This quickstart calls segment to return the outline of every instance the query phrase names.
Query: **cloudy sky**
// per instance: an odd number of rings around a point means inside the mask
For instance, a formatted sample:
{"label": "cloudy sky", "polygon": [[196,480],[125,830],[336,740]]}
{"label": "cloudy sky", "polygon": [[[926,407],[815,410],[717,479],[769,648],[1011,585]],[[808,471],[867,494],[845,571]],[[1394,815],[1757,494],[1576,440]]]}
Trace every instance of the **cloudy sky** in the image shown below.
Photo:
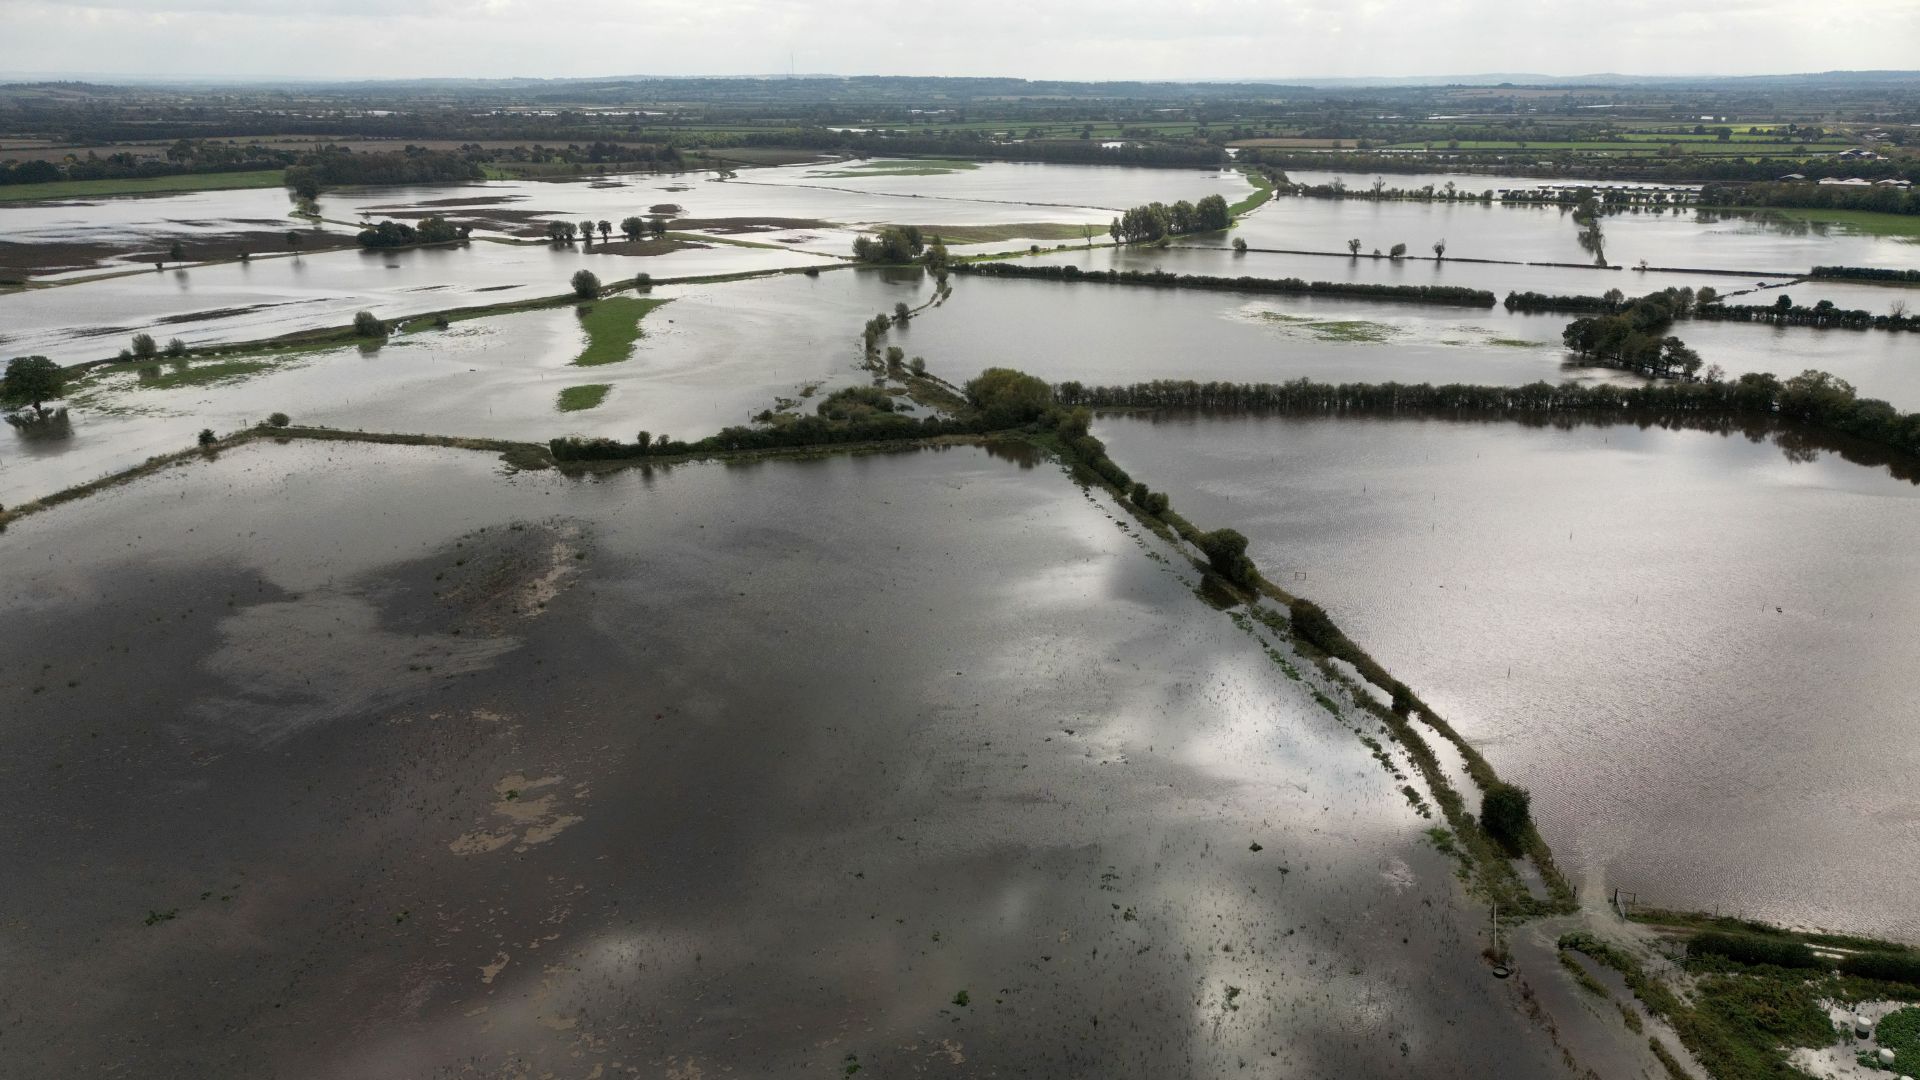
{"label": "cloudy sky", "polygon": [[1002,75],[1068,79],[1289,77],[1520,72],[1546,73],[1735,74],[1920,67],[1920,0],[1743,0],[1091,0],[267,0],[0,0],[0,72],[315,77],[678,75],[804,72],[847,74]]}

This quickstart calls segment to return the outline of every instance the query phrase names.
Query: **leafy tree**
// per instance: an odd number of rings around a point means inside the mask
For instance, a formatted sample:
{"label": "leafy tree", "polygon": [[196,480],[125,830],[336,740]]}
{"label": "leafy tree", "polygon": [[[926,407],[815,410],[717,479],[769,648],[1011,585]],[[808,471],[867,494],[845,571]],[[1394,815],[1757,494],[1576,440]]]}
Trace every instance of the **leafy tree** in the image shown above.
{"label": "leafy tree", "polygon": [[1202,534],[1197,543],[1213,570],[1235,584],[1250,587],[1255,581],[1257,570],[1245,553],[1248,542],[1245,536],[1229,527]]}
{"label": "leafy tree", "polygon": [[286,235],[286,245],[291,250],[297,251],[301,248],[303,241],[302,235],[296,230],[289,230]]}
{"label": "leafy tree", "polygon": [[649,292],[652,287],[652,283],[650,274],[644,272],[637,275],[634,280],[634,286],[637,292]]}
{"label": "leafy tree", "polygon": [[277,411],[269,415],[267,422],[268,426],[275,428],[284,428],[290,425],[290,418],[287,413]]}
{"label": "leafy tree", "polygon": [[42,355],[14,357],[8,363],[4,375],[0,377],[0,401],[10,405],[26,404],[32,406],[38,414],[44,416],[43,402],[59,398],[64,390],[64,372],[57,363]]}
{"label": "leafy tree", "polygon": [[1311,601],[1299,597],[1289,604],[1290,626],[1296,637],[1305,641],[1324,652],[1332,654],[1339,652],[1344,641],[1344,636],[1323,609]]}
{"label": "leafy tree", "polygon": [[202,447],[211,447],[217,442],[218,438],[215,432],[210,428],[203,428],[199,433],[197,437],[198,445]]}
{"label": "leafy tree", "polygon": [[629,241],[638,241],[646,227],[645,220],[637,216],[628,216],[621,221],[620,226],[621,230]]}
{"label": "leafy tree", "polygon": [[168,258],[176,262],[183,261],[185,257],[183,247],[180,241],[176,240],[171,242],[168,251]]}
{"label": "leafy tree", "polygon": [[895,324],[905,326],[912,316],[909,308],[905,301],[895,303],[893,316]]}
{"label": "leafy tree", "polygon": [[584,219],[578,223],[578,231],[581,236],[584,243],[591,243],[594,232],[594,222],[590,220]]}
{"label": "leafy tree", "polygon": [[548,238],[555,243],[569,242],[576,236],[577,228],[572,222],[558,221],[549,221],[546,230]]}
{"label": "leafy tree", "polygon": [[853,247],[854,255],[859,261],[880,264],[898,264],[910,262],[922,253],[926,242],[917,226],[885,226],[877,235],[856,237]]}
{"label": "leafy tree", "polygon": [[1517,850],[1531,827],[1530,810],[1530,794],[1525,788],[1497,781],[1484,792],[1481,811],[1481,824],[1487,833],[1510,850]]}
{"label": "leafy tree", "polygon": [[964,389],[971,404],[980,411],[992,427],[1008,427],[1031,422],[1053,406],[1052,390],[1044,380],[1013,369],[995,367],[984,370],[980,375],[966,383]]}
{"label": "leafy tree", "polygon": [[576,296],[582,299],[592,299],[598,295],[600,288],[600,281],[594,273],[584,268],[575,272],[570,279],[571,286]]}
{"label": "leafy tree", "polygon": [[1362,242],[1357,238],[1347,240],[1347,246],[1351,256],[1357,257],[1362,248]]}
{"label": "leafy tree", "polygon": [[362,310],[355,314],[353,322],[354,331],[357,336],[368,338],[385,338],[388,332],[386,325],[369,311]]}
{"label": "leafy tree", "polygon": [[1432,247],[1437,261],[1444,260],[1447,245],[1444,238],[1435,242]]}
{"label": "leafy tree", "polygon": [[1228,228],[1232,222],[1230,210],[1223,196],[1216,193],[1202,198],[1194,206],[1194,231],[1218,231]]}
{"label": "leafy tree", "polygon": [[131,349],[135,357],[141,359],[150,359],[157,355],[157,346],[154,338],[150,334],[140,333],[133,336],[131,340]]}
{"label": "leafy tree", "polygon": [[940,238],[934,237],[922,257],[922,261],[926,268],[935,276],[936,280],[944,282],[947,275],[950,259],[947,247]]}
{"label": "leafy tree", "polygon": [[176,337],[169,340],[164,351],[167,356],[173,358],[184,358],[187,354],[188,350],[186,345],[182,339]]}
{"label": "leafy tree", "polygon": [[653,235],[656,239],[665,237],[668,230],[668,223],[666,218],[656,216],[650,220],[650,229]]}
{"label": "leafy tree", "polygon": [[598,223],[598,230],[601,235],[603,241],[609,239],[612,229],[612,225],[610,221],[602,218]]}
{"label": "leafy tree", "polygon": [[1231,245],[1236,254],[1244,254],[1248,249],[1248,245],[1245,239],[1241,237],[1236,237]]}
{"label": "leafy tree", "polygon": [[1389,255],[1390,258],[1396,260],[1403,258],[1407,251],[1407,245],[1404,243],[1396,243],[1390,248]]}

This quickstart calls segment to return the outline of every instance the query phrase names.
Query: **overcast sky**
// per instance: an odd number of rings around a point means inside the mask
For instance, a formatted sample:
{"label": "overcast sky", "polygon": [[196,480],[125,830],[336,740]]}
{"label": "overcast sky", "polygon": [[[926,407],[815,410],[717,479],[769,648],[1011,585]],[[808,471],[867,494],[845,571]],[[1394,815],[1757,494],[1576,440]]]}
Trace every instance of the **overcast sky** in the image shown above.
{"label": "overcast sky", "polygon": [[1552,74],[1739,74],[1920,67],[1920,0],[1279,0],[453,0],[0,0],[0,72],[321,77],[676,75],[802,73],[1014,76],[1069,79],[1290,77],[1525,72]]}

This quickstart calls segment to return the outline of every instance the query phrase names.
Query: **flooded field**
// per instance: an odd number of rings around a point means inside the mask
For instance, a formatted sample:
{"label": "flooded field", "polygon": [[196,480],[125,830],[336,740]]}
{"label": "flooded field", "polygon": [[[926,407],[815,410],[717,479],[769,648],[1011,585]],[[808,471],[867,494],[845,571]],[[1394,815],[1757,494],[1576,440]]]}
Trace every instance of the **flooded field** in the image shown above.
{"label": "flooded field", "polygon": [[466,1073],[577,1076],[872,1075],[1386,1075],[1419,1061],[1422,1076],[1563,1075],[1562,1055],[1475,955],[1486,914],[1461,902],[1448,865],[1367,751],[1227,618],[1194,598],[1191,572],[1046,466],[1023,467],[976,449],[736,467],[694,466],[570,482],[547,472],[505,476],[487,454],[392,447],[259,443],[15,523],[0,542],[13,567],[0,588],[0,797],[14,826],[0,834],[9,898],[6,969],[34,991],[0,997],[10,1062],[33,1075],[240,1075],[380,1080]]}
{"label": "flooded field", "polygon": [[1512,780],[1532,787],[1535,812],[1562,865],[1590,897],[1621,886],[1645,903],[1920,939],[1914,904],[1920,837],[1911,703],[1919,689],[1913,627],[1920,624],[1920,560],[1903,540],[1920,528],[1920,487],[1807,446],[1729,434],[1606,426],[1553,430],[1506,423],[1268,418],[1107,417],[1096,428],[1122,467],[1169,492],[1192,519],[1243,530],[1263,573],[1319,601],[1394,674],[1414,686]]}

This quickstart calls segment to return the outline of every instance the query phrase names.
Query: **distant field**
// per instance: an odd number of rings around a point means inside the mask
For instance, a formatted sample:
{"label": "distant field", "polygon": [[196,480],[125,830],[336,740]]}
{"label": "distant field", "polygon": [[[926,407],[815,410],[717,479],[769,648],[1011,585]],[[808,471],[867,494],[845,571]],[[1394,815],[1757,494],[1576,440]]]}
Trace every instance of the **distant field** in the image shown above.
{"label": "distant field", "polygon": [[194,174],[176,176],[113,180],[58,181],[43,183],[0,186],[0,202],[170,193],[194,191],[277,187],[282,183],[283,169],[246,172]]}
{"label": "distant field", "polygon": [[1766,215],[1817,225],[1834,225],[1846,231],[1869,235],[1902,238],[1920,241],[1920,215],[1893,214],[1841,209],[1765,208],[1725,208],[1720,212],[1731,215]]}
{"label": "distant field", "polygon": [[958,245],[1021,239],[1046,240],[1081,240],[1086,238],[1085,229],[1090,229],[1094,238],[1103,238],[1107,235],[1105,226],[1056,223],[1013,223],[1015,224],[918,226],[927,237],[938,237],[945,243]]}

